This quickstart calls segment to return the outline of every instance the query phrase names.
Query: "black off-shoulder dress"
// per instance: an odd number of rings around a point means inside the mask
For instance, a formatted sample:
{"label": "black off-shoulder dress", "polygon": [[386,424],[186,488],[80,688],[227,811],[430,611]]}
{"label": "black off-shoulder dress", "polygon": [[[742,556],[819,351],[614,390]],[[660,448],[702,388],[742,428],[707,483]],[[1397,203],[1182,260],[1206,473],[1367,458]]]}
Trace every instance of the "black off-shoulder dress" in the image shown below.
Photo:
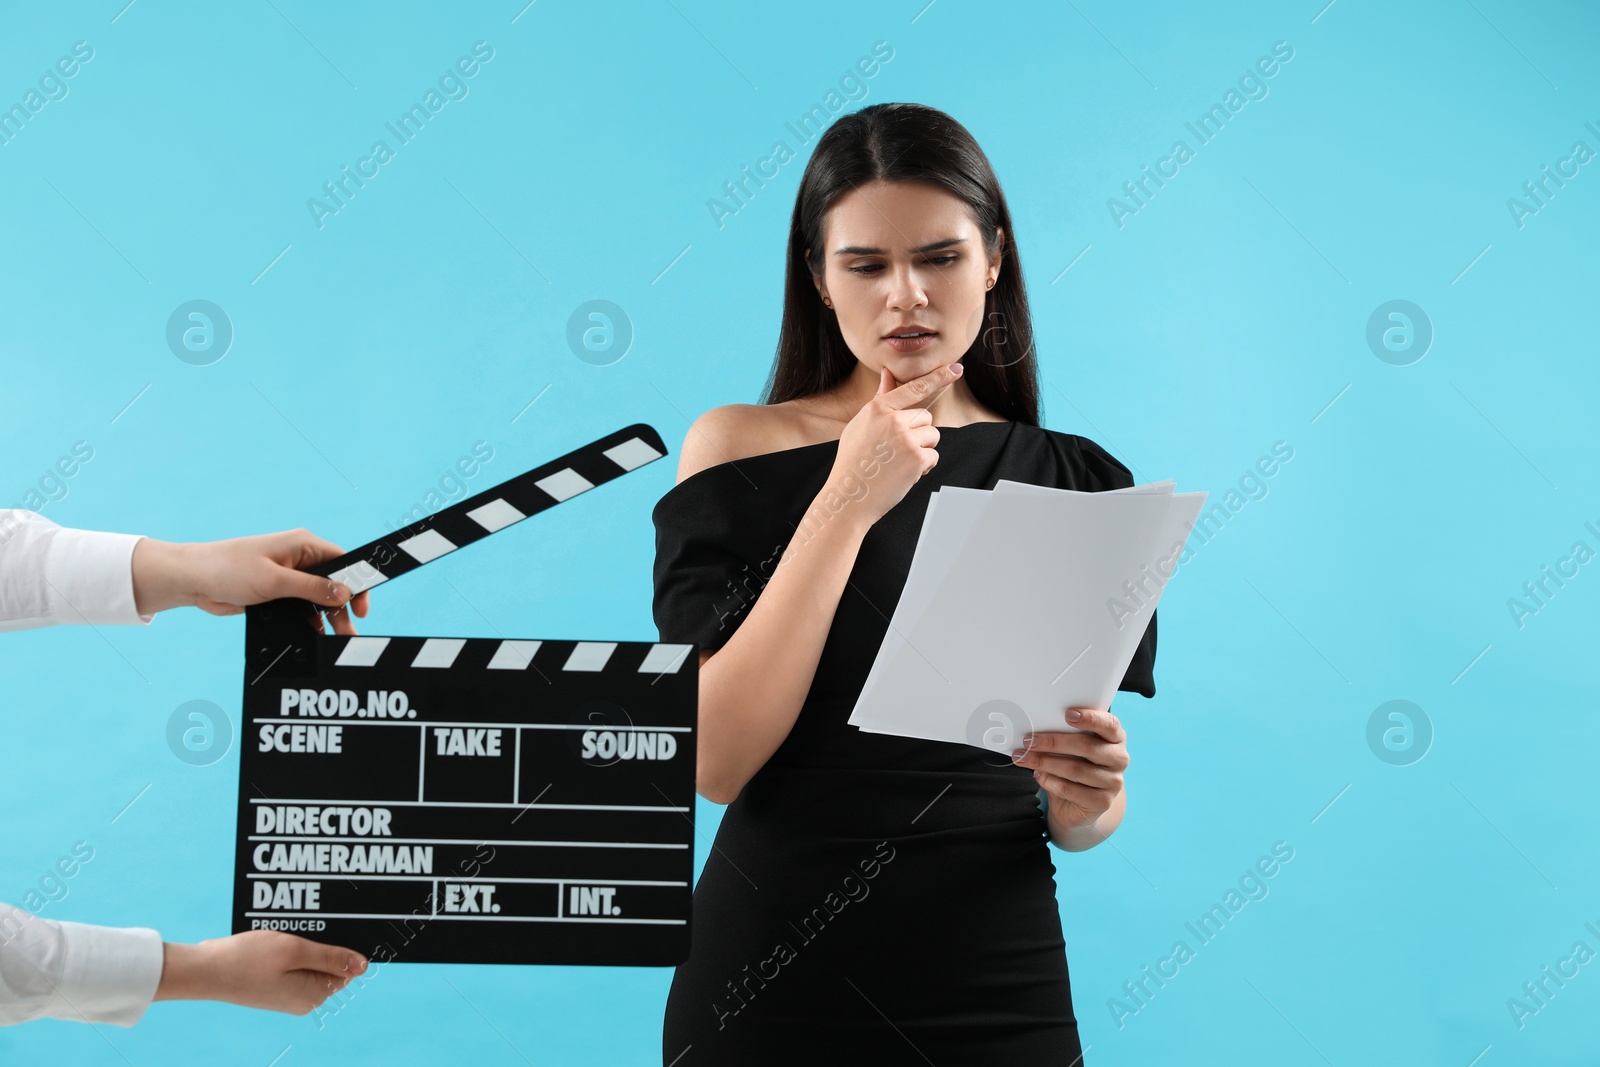
{"label": "black off-shoulder dress", "polygon": [[[847,722],[902,592],[931,492],[942,485],[990,489],[1001,478],[1066,489],[1100,491],[1132,485],[1129,470],[1089,439],[1015,422],[983,422],[940,429],[939,464],[867,533],[832,622],[808,696],[787,739],[726,810],[693,896],[692,955],[675,973],[665,1011],[662,1062],[680,1067],[716,1064],[1073,1064],[1082,1062],[1047,832],[1032,773],[975,747],[861,732]],[[653,613],[662,640],[719,649],[743,621],[831,470],[839,444],[832,440],[725,463],[694,473],[663,496],[652,512],[656,530]],[[1155,615],[1119,688],[1154,696]]]}

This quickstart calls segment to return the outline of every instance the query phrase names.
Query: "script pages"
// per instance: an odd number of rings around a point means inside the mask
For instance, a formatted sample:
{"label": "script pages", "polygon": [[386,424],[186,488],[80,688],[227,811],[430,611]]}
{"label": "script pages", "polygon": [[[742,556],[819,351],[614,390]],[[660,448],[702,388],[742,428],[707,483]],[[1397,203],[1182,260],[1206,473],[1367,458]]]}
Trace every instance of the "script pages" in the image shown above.
{"label": "script pages", "polygon": [[849,722],[864,731],[962,743],[1008,754],[1030,730],[1068,730],[1063,713],[1067,707],[1109,707],[1203,505],[1206,493],[1174,493],[1171,480],[1104,492],[1080,492],[1002,480],[991,490],[945,487],[932,494],[905,587]]}

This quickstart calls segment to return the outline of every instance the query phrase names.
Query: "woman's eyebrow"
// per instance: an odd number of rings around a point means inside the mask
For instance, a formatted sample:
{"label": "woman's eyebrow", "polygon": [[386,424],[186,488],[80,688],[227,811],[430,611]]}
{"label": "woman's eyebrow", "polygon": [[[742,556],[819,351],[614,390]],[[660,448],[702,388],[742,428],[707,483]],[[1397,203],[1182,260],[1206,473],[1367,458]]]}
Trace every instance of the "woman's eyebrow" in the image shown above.
{"label": "woman's eyebrow", "polygon": [[[966,242],[967,238],[953,237],[915,248],[910,250],[913,254],[933,251],[959,244]],[[847,246],[836,250],[835,255],[880,255],[885,254],[884,249],[859,246]]]}

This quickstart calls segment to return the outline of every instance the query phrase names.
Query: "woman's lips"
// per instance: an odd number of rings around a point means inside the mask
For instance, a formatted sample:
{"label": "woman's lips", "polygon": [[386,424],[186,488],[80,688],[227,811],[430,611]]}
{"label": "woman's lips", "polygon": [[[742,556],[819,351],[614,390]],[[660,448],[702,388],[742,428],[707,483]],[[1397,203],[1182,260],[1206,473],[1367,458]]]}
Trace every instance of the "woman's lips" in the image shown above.
{"label": "woman's lips", "polygon": [[905,353],[918,351],[937,340],[938,336],[937,332],[926,332],[914,337],[902,337],[888,336],[883,339],[894,351]]}

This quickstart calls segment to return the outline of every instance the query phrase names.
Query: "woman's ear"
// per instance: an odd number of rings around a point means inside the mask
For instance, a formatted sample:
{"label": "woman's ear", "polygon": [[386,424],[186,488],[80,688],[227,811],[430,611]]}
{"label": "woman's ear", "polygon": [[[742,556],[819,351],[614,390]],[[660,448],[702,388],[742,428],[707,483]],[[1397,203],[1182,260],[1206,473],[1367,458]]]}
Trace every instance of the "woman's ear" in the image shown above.
{"label": "woman's ear", "polygon": [[[828,299],[828,295],[821,275],[813,272],[811,276],[815,288],[822,299],[825,305],[832,306]],[[809,264],[809,249],[806,249],[806,260]]]}
{"label": "woman's ear", "polygon": [[990,262],[990,275],[997,283],[1005,248],[1006,233],[1003,228],[997,227],[996,233],[997,235],[996,248]]}

